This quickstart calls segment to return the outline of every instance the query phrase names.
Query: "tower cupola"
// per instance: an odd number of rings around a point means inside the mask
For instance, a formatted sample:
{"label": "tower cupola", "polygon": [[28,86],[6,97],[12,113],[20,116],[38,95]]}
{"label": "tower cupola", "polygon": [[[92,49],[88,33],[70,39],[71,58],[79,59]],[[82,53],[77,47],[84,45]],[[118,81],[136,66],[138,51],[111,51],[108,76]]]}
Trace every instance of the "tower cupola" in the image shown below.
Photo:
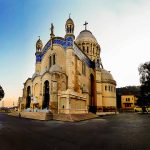
{"label": "tower cupola", "polygon": [[39,38],[36,43],[36,52],[41,52],[42,48],[43,48],[43,44],[40,38],[40,35]]}
{"label": "tower cupola", "polygon": [[74,36],[74,23],[72,19],[71,19],[69,14],[69,19],[67,20],[65,26],[66,34],[65,38],[67,36]]}

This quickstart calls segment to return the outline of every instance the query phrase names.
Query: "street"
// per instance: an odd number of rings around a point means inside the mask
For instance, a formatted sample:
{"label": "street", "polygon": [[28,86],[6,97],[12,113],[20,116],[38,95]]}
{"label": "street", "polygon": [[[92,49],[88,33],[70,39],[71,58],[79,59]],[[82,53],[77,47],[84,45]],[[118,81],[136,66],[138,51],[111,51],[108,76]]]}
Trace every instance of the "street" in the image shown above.
{"label": "street", "polygon": [[74,122],[49,121],[39,121],[13,117],[6,114],[0,113],[0,150],[51,150],[110,150],[150,150],[150,114],[125,113],[123,113],[116,115],[102,117],[95,119],[72,123]]}

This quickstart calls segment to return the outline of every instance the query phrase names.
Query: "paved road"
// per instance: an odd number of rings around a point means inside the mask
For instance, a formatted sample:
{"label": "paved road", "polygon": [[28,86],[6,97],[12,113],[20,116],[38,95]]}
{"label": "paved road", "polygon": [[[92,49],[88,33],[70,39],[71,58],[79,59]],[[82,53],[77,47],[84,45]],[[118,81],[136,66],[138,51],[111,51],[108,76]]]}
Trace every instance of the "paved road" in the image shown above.
{"label": "paved road", "polygon": [[69,122],[51,121],[38,121],[25,119],[21,119],[5,115],[7,114],[0,114],[0,150],[61,150],[120,150],[150,150],[150,114],[146,115],[130,113],[126,113],[122,114],[103,117],[86,121],[79,122],[73,123]]}

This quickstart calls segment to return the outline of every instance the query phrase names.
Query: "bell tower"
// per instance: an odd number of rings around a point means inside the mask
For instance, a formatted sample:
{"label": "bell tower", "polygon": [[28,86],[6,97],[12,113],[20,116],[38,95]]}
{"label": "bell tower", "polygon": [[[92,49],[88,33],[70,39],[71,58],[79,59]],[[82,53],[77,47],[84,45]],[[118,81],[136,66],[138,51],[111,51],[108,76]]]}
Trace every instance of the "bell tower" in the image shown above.
{"label": "bell tower", "polygon": [[43,44],[40,38],[40,35],[39,38],[36,43],[36,52],[41,52],[42,48],[43,48]]}
{"label": "bell tower", "polygon": [[43,44],[41,40],[39,35],[39,38],[36,43],[36,54],[35,52],[36,58],[36,63],[35,72],[40,72],[41,66],[41,56],[43,45]]}
{"label": "bell tower", "polygon": [[65,27],[66,33],[65,38],[69,36],[73,36],[74,40],[75,39],[74,32],[74,23],[72,19],[71,20],[70,15],[69,13],[69,18],[66,22]]}

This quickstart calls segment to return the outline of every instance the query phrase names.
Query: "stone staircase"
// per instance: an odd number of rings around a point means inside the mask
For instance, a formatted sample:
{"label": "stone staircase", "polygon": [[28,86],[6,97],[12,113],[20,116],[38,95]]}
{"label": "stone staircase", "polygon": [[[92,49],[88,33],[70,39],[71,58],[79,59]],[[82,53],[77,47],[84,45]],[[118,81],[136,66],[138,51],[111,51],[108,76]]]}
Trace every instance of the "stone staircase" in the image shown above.
{"label": "stone staircase", "polygon": [[54,120],[67,121],[73,122],[87,120],[99,117],[98,115],[91,113],[87,113],[89,114],[53,114],[53,118]]}

